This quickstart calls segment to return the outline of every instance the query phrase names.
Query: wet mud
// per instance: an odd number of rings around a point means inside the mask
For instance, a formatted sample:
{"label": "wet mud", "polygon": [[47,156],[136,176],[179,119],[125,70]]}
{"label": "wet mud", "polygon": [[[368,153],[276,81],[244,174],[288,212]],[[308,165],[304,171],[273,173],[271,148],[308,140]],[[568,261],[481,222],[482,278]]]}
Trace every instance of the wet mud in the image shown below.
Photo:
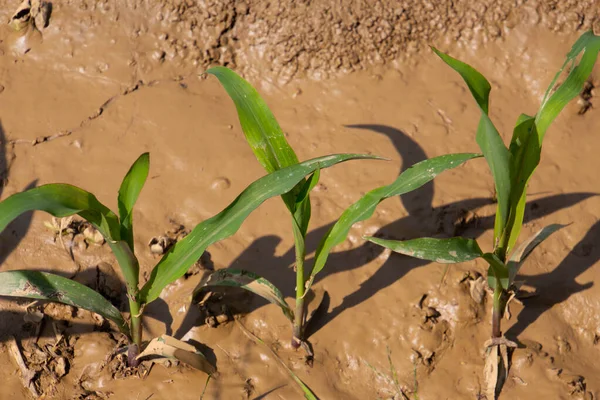
{"label": "wet mud", "polygon": [[[151,152],[151,172],[135,211],[136,251],[145,277],[163,252],[197,223],[217,213],[263,172],[244,140],[233,105],[217,81],[202,74],[209,65],[220,64],[236,69],[256,86],[274,112],[300,159],[341,152],[369,152],[389,158],[390,162],[357,161],[326,170],[313,197],[313,220],[307,242],[309,253],[341,212],[368,190],[391,182],[402,171],[422,159],[452,152],[478,151],[474,138],[479,112],[462,81],[428,50],[430,43],[476,66],[493,83],[491,118],[507,141],[518,114],[535,112],[545,89],[579,32],[598,27],[598,8],[594,1],[457,1],[451,2],[333,1],[128,1],[124,3],[82,0],[53,3],[47,27],[21,35],[4,25],[0,30],[0,165],[2,198],[42,183],[65,182],[84,187],[114,210],[120,179],[141,152]],[[388,253],[361,240],[364,234],[401,239],[462,234],[491,246],[494,215],[493,184],[482,159],[443,174],[417,192],[384,201],[370,220],[357,224],[333,255],[314,287],[328,292],[324,313],[311,325],[310,340],[316,353],[312,367],[288,344],[292,329],[278,308],[246,293],[227,291],[214,295],[200,306],[189,304],[189,294],[207,271],[229,267],[249,269],[270,279],[291,299],[294,292],[293,243],[287,212],[279,199],[270,200],[250,216],[236,235],[209,248],[210,253],[190,273],[167,288],[147,310],[143,337],[148,340],[164,333],[191,341],[216,363],[219,373],[206,387],[206,399],[297,399],[303,396],[266,347],[254,343],[223,311],[224,304],[250,332],[261,338],[322,399],[401,399],[397,386],[410,399],[478,399],[484,391],[482,347],[490,334],[491,298],[480,281],[488,269],[481,261],[445,267]],[[600,288],[600,221],[598,137],[600,71],[596,69],[580,100],[568,106],[549,131],[538,172],[530,184],[523,238],[550,223],[571,224],[547,240],[520,271],[533,296],[511,305],[511,318],[503,323],[506,335],[519,341],[501,399],[595,399],[600,397]],[[106,322],[85,311],[59,305],[0,299],[0,399],[29,399],[36,393],[50,399],[197,399],[205,388],[206,374],[181,365],[155,365],[143,373],[128,373],[116,352],[120,338]],[[29,269],[55,272],[95,288],[118,307],[127,308],[117,264],[106,245],[78,221],[54,221],[45,213],[29,213],[16,220],[0,237],[0,270]],[[8,22],[20,2],[5,0],[0,8],[0,18]],[[16,348],[26,369],[15,361]],[[395,385],[390,359],[399,378]]]}

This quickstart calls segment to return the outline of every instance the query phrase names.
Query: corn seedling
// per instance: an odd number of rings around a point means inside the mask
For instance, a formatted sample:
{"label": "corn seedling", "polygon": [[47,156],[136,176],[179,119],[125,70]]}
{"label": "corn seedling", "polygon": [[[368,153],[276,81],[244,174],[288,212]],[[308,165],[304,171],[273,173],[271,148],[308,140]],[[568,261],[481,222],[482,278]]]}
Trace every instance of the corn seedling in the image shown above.
{"label": "corn seedling", "polygon": [[[549,126],[569,102],[580,94],[595,64],[600,48],[600,38],[591,32],[586,32],[578,39],[568,54],[565,62],[546,91],[536,116],[521,115],[517,120],[510,144],[507,148],[488,115],[490,86],[486,78],[472,67],[433,48],[434,52],[463,78],[481,111],[476,140],[491,170],[497,195],[497,205],[492,252],[483,252],[475,240],[459,237],[444,239],[425,238],[402,241],[385,240],[374,238],[367,239],[401,254],[442,263],[457,263],[482,258],[489,264],[488,283],[493,292],[492,338],[487,344],[488,356],[486,363],[486,372],[492,399],[496,396],[499,389],[498,380],[499,371],[508,371],[507,348],[517,346],[503,337],[501,329],[501,320],[509,301],[518,288],[515,279],[519,270],[534,248],[563,226],[556,224],[545,227],[515,248],[516,243],[523,224],[527,184],[540,161],[542,142]],[[568,66],[568,73],[561,85],[555,86],[563,71]]]}
{"label": "corn seedling", "polygon": [[[309,178],[300,182],[289,192],[281,197],[291,214],[292,226],[295,243],[296,298],[295,311],[288,305],[279,289],[265,279],[249,271],[225,269],[213,273],[196,289],[195,294],[206,287],[217,286],[234,286],[243,288],[261,296],[280,307],[293,326],[292,347],[297,348],[303,344],[311,355],[304,333],[304,329],[307,321],[305,301],[317,274],[324,268],[328,256],[333,248],[345,240],[352,225],[371,216],[379,202],[388,197],[400,195],[416,189],[430,181],[439,173],[455,167],[472,158],[480,156],[476,154],[458,154],[439,157],[421,162],[406,171],[391,185],[380,188],[368,193],[358,202],[345,211],[333,227],[322,239],[316,251],[311,272],[307,273],[305,266],[305,240],[311,216],[310,192],[317,185],[320,175],[317,169]],[[257,159],[270,174],[297,162],[297,157],[287,141],[276,119],[256,90],[246,81],[229,69],[222,67],[209,69],[208,73],[216,76],[224,87],[236,106],[242,129]]]}
{"label": "corn seedling", "polygon": [[[125,177],[118,192],[118,215],[106,207],[92,194],[77,187],[66,184],[50,184],[15,194],[0,203],[0,231],[21,214],[34,210],[40,210],[61,218],[77,214],[92,224],[103,236],[116,257],[126,284],[130,319],[127,323],[122,313],[100,294],[79,283],[54,274],[28,270],[0,272],[0,296],[40,299],[63,303],[91,311],[115,323],[119,330],[129,338],[129,363],[135,367],[138,358],[153,348],[155,354],[169,356],[193,351],[186,344],[164,335],[151,341],[142,354],[142,335],[141,320],[145,306],[158,298],[164,288],[184,275],[187,271],[201,256],[209,245],[233,235],[249,214],[267,199],[287,193],[308,175],[317,171],[345,161],[370,156],[347,154],[326,156],[288,166],[265,176],[252,183],[228,206],[221,212],[197,225],[190,234],[172,246],[154,267],[147,282],[139,288],[139,263],[134,254],[133,208],[149,173],[149,156],[146,152],[137,159]],[[205,360],[192,356],[198,367],[210,373],[212,369]]]}

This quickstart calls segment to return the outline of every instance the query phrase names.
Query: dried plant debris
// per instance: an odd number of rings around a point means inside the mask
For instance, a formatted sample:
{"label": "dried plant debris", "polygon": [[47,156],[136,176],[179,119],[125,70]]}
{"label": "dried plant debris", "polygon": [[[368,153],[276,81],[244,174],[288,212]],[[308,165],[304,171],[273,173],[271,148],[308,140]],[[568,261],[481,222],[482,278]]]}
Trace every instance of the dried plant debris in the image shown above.
{"label": "dried plant debris", "polygon": [[202,353],[191,344],[179,340],[167,335],[163,335],[159,337],[152,339],[143,352],[138,355],[137,359],[148,359],[165,358],[182,362],[194,368],[205,372],[210,375],[216,372],[215,367],[209,363]]}
{"label": "dried plant debris", "polygon": [[593,107],[591,100],[595,95],[595,86],[593,82],[589,80],[584,83],[583,91],[581,92],[577,101],[579,108],[578,114],[583,115]]}
{"label": "dried plant debris", "polygon": [[164,254],[176,243],[180,240],[186,237],[190,232],[184,225],[171,221],[172,228],[167,231],[164,235],[157,236],[152,238],[148,244],[149,247],[152,254],[159,255],[159,256]]}
{"label": "dried plant debris", "polygon": [[226,306],[222,305],[219,312],[215,312],[214,308],[208,307],[204,307],[202,308],[206,315],[205,320],[205,324],[210,327],[215,328],[220,325],[228,322],[233,320]]}
{"label": "dried plant debris", "polygon": [[32,26],[41,31],[45,29],[49,24],[50,17],[52,12],[52,3],[41,0],[24,0],[19,6],[9,21],[9,25],[16,31],[20,31],[30,26]]}
{"label": "dried plant debris", "polygon": [[54,396],[57,391],[57,386],[63,377],[68,373],[73,357],[73,347],[75,340],[70,340],[67,336],[60,334],[57,339],[49,339],[43,343],[31,340],[22,342],[22,352],[19,347],[17,339],[13,337],[9,342],[9,353],[19,368],[23,384],[30,392],[35,397],[44,397]]}
{"label": "dried plant debris", "polygon": [[[105,240],[101,233],[91,224],[89,222],[75,218],[71,216],[72,217],[63,218],[59,219],[54,217],[43,224],[55,234],[55,241],[57,240],[64,246],[68,246],[70,248],[75,248],[79,250],[85,250],[91,245],[95,245],[100,246],[104,244]],[[64,239],[68,239],[66,245]]]}
{"label": "dried plant debris", "polygon": [[[152,238],[148,244],[151,253],[157,256],[162,256],[176,243],[186,237],[191,232],[183,225],[170,220],[172,227],[165,234],[158,236]],[[191,266],[185,274],[185,278],[196,275],[202,271],[214,271],[214,264],[208,251],[205,251],[199,260]]]}

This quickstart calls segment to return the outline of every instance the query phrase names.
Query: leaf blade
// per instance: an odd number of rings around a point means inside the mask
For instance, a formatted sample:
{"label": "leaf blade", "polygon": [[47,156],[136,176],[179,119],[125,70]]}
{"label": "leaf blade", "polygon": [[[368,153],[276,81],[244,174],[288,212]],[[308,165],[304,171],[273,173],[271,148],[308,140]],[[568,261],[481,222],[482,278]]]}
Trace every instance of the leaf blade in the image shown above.
{"label": "leaf blade", "polygon": [[412,166],[402,173],[392,184],[375,189],[369,192],[351,206],[345,210],[337,221],[322,239],[315,253],[315,259],[307,289],[311,286],[315,277],[324,267],[331,250],[346,239],[350,229],[355,223],[368,219],[372,216],[378,204],[389,197],[401,195],[416,189],[429,182],[442,172],[456,167],[471,159],[481,157],[481,154],[465,153],[440,156],[422,161]]}
{"label": "leaf blade", "polygon": [[475,240],[461,237],[455,237],[446,239],[426,238],[421,238],[401,241],[393,240],[388,240],[372,237],[366,237],[365,239],[400,254],[406,255],[412,257],[446,264],[466,262],[483,256],[483,252]]}
{"label": "leaf blade", "polygon": [[107,241],[118,260],[130,293],[135,295],[138,291],[137,287],[139,272],[139,267],[131,249],[125,248],[128,244],[120,239],[121,227],[118,216],[101,203],[93,194],[74,186],[66,184],[48,184],[12,195],[0,203],[0,232],[4,230],[10,222],[23,213],[34,210],[43,211],[59,218],[77,214],[95,226]]}
{"label": "leaf blade", "polygon": [[500,282],[501,288],[507,291],[510,285],[508,268],[496,254],[490,253],[485,253],[482,257],[487,261],[489,265],[488,272],[488,283],[491,288],[496,288],[496,282]]}
{"label": "leaf blade", "polygon": [[48,300],[62,303],[94,312],[116,323],[120,330],[127,335],[129,331],[121,313],[107,300],[101,295],[88,287],[69,279],[54,274],[29,270],[15,270],[11,271],[0,272],[0,295],[5,296]]}
{"label": "leaf blade", "polygon": [[225,286],[242,288],[262,297],[271,303],[281,308],[285,316],[293,323],[294,318],[294,314],[292,309],[287,303],[278,288],[266,279],[250,271],[233,269],[222,269],[210,274],[194,291],[194,298],[203,288],[212,287]]}
{"label": "leaf blade", "polygon": [[501,248],[503,258],[510,251],[516,242],[521,231],[524,214],[526,199],[526,188],[529,181],[540,161],[541,157],[541,145],[535,124],[534,118],[526,115],[521,115],[518,120],[514,130],[509,149],[511,156],[510,170],[511,182],[511,188],[509,204],[509,217],[504,235],[501,241]]}
{"label": "leaf blade", "polygon": [[[540,139],[540,143],[542,142],[547,129],[562,110],[569,102],[581,93],[584,84],[590,75],[597,59],[600,48],[600,36],[595,36],[591,30],[581,35],[579,39],[575,42],[567,56],[565,61],[548,88],[545,95],[535,121]],[[557,80],[562,72],[569,63],[573,63],[574,67],[570,72],[564,83],[551,95],[550,94]],[[577,58],[582,51],[584,53],[579,62],[575,65]]]}
{"label": "leaf blade", "polygon": [[318,169],[323,169],[348,160],[372,158],[368,155],[346,154],[321,157],[303,162],[274,172],[254,182],[249,186],[227,207],[217,215],[198,224],[190,234],[176,244],[166,253],[153,270],[149,279],[140,292],[140,301],[148,303],[156,299],[164,287],[182,276],[192,264],[198,260],[204,251],[209,245],[232,235],[237,231],[247,216],[263,202],[269,198],[283,194],[290,190],[307,175]]}
{"label": "leaf blade", "polygon": [[541,229],[530,237],[515,249],[508,262],[509,275],[511,283],[513,282],[521,266],[534,249],[554,233],[569,225],[555,224],[551,224]]}
{"label": "leaf blade", "polygon": [[423,238],[407,240],[389,240],[372,237],[366,237],[365,239],[373,243],[391,250],[396,253],[424,260],[434,261],[443,264],[452,264],[470,261],[483,256],[483,253],[475,240],[461,237],[455,237],[447,239]]}
{"label": "leaf blade", "polygon": [[129,246],[132,251],[134,251],[134,240],[132,214],[134,206],[145,183],[149,172],[149,153],[144,153],[133,163],[123,180],[118,193],[118,206],[121,225],[121,237]]}
{"label": "leaf blade", "polygon": [[59,218],[77,214],[92,223],[107,239],[118,240],[120,236],[120,231],[118,217],[109,209],[98,201],[94,195],[80,188],[66,184],[48,184],[15,194],[0,202],[0,232],[4,230],[10,222],[25,212],[37,210],[46,212]]}
{"label": "leaf blade", "polygon": [[252,85],[228,68],[219,66],[208,69],[207,73],[215,76],[226,90],[236,107],[241,126],[247,140],[261,165],[270,173],[298,163],[298,158],[287,142],[279,124],[263,99]]}
{"label": "leaf blade", "polygon": [[509,212],[510,180],[510,154],[497,130],[488,115],[489,107],[489,94],[492,87],[484,76],[471,66],[436,49],[432,48],[435,53],[448,65],[458,73],[464,80],[476,101],[482,113],[477,129],[476,140],[487,162],[494,179],[498,202],[498,214],[495,225],[494,234],[494,244],[503,233]]}

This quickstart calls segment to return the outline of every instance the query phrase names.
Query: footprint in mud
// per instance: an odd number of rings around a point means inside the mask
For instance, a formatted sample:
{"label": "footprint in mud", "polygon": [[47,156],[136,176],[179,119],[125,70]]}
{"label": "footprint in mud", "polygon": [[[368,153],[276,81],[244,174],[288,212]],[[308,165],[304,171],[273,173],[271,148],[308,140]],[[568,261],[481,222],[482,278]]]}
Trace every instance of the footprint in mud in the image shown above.
{"label": "footprint in mud", "polygon": [[[594,394],[587,390],[587,382],[585,377],[571,372],[563,368],[557,361],[557,357],[544,350],[542,344],[531,340],[523,340],[520,347],[514,350],[511,359],[511,367],[509,373],[508,384],[526,386],[535,379],[539,379],[540,374],[548,376],[551,380],[559,383],[564,389],[564,398],[570,398],[580,400],[594,400]],[[558,354],[570,351],[570,347],[564,339],[559,337],[557,341]]]}
{"label": "footprint in mud", "polygon": [[452,342],[452,330],[448,321],[442,318],[442,314],[434,307],[430,305],[427,295],[424,295],[417,306],[417,312],[412,316],[418,319],[414,324],[410,324],[407,333],[408,341],[412,344],[412,348],[415,357],[414,361],[419,363],[424,367],[427,374],[431,373],[441,358]]}

